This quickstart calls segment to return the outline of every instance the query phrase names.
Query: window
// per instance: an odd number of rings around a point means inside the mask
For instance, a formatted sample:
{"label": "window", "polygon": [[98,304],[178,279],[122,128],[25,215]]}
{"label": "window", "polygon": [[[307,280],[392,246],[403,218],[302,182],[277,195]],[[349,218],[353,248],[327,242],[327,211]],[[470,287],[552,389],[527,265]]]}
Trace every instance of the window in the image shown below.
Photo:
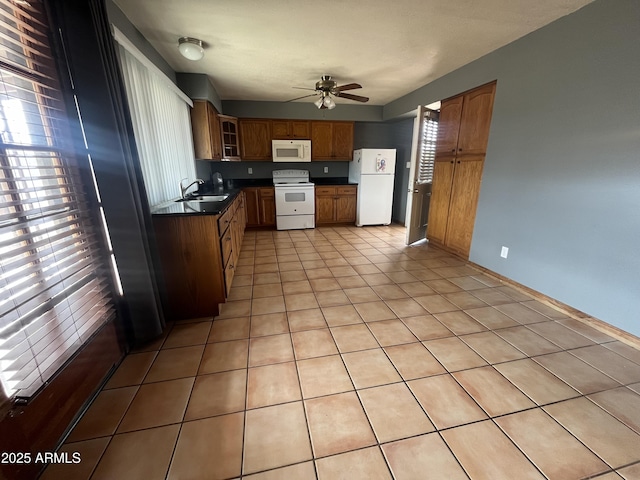
{"label": "window", "polygon": [[115,40],[120,44],[119,55],[126,92],[133,125],[135,138],[149,204],[153,207],[180,196],[179,181],[184,178],[191,180],[196,178],[195,159],[191,129],[189,108],[193,103],[120,32],[114,27]]}
{"label": "window", "polygon": [[109,258],[104,249],[105,237],[96,206],[96,192],[90,179],[86,182],[78,161],[89,162],[74,153],[55,64],[49,43],[48,24],[41,1],[15,2],[0,0],[0,184],[2,191],[0,198],[0,381],[7,397],[30,397],[102,326],[115,315]]}
{"label": "window", "polygon": [[425,109],[422,128],[422,137],[420,145],[420,157],[419,170],[417,179],[417,183],[421,184],[428,183],[432,183],[435,157],[435,151],[438,127],[438,112],[433,110]]}

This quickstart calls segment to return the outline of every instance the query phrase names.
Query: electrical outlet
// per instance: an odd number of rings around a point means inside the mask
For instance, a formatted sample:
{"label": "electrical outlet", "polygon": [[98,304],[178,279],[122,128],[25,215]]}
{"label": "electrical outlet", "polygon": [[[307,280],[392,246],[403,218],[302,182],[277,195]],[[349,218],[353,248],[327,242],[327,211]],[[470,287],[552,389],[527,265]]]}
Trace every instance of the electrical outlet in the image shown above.
{"label": "electrical outlet", "polygon": [[329,168],[325,166],[323,170],[324,172],[325,173],[329,173]]}
{"label": "electrical outlet", "polygon": [[248,170],[248,174],[253,174],[253,169],[249,167]]}
{"label": "electrical outlet", "polygon": [[410,162],[406,162],[406,168],[409,169],[411,168],[411,164]]}
{"label": "electrical outlet", "polygon": [[506,259],[508,256],[509,248],[505,246],[502,246],[500,255],[501,257]]}

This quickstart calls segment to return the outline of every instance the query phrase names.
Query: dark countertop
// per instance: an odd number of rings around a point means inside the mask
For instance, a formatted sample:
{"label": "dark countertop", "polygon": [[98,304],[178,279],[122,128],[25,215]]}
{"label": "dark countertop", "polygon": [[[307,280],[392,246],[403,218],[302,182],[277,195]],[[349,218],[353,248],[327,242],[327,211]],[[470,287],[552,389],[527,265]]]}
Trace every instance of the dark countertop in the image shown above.
{"label": "dark countertop", "polygon": [[357,183],[353,183],[349,181],[348,177],[316,177],[310,178],[310,182],[311,182],[317,185],[357,185]]}
{"label": "dark countertop", "polygon": [[219,202],[206,202],[206,205],[196,202],[191,202],[187,201],[183,202],[171,201],[161,205],[151,210],[151,215],[217,215],[223,212],[233,201],[241,189],[237,188],[228,189],[226,188],[217,188],[213,189],[209,187],[197,192],[201,195],[218,195],[229,194],[228,198]]}
{"label": "dark countertop", "polygon": [[[257,178],[253,179],[239,179],[225,180],[225,185],[231,185],[235,188],[256,187],[273,186],[273,182],[272,178]],[[347,177],[312,177],[309,182],[319,185],[357,185],[357,183],[350,183]]]}
{"label": "dark countertop", "polygon": [[[272,178],[257,178],[255,179],[241,179],[225,180],[226,187],[214,187],[208,182],[201,186],[197,193],[200,195],[219,195],[228,194],[229,196],[226,200],[219,202],[207,202],[206,207],[197,202],[181,202],[173,201],[167,202],[151,210],[151,215],[216,215],[222,213],[233,201],[242,188],[251,187],[258,187],[273,186],[273,182]],[[317,185],[357,185],[357,183],[350,183],[347,177],[318,177],[314,178],[309,178],[311,182]]]}

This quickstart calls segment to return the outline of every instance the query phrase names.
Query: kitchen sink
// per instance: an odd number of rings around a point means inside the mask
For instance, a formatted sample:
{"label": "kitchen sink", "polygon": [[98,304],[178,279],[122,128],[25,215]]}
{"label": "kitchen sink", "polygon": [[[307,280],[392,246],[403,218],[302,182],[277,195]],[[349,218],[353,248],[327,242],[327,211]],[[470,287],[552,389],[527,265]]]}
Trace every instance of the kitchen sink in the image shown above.
{"label": "kitchen sink", "polygon": [[229,196],[229,194],[225,194],[221,195],[204,195],[189,197],[182,199],[177,200],[177,202],[220,202],[226,200]]}
{"label": "kitchen sink", "polygon": [[182,201],[181,204],[185,213],[193,213],[197,212],[202,213],[219,213],[221,209],[221,201]]}
{"label": "kitchen sink", "polygon": [[219,213],[223,202],[229,198],[230,194],[223,194],[219,195],[205,195],[187,196],[187,198],[175,200],[182,205],[184,213],[193,213],[197,212],[202,213]]}

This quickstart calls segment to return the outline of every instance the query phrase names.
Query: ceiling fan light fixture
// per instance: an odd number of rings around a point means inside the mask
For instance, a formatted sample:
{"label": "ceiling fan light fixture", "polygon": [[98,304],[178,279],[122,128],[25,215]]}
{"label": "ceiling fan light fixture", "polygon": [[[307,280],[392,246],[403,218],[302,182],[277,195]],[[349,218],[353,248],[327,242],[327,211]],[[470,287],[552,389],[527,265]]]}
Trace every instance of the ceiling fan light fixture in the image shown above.
{"label": "ceiling fan light fixture", "polygon": [[203,42],[198,39],[190,37],[181,37],[178,42],[178,48],[181,55],[188,59],[193,61],[197,61],[202,59],[204,55],[204,51]]}
{"label": "ceiling fan light fixture", "polygon": [[294,88],[305,90],[310,90],[314,92],[310,94],[288,100],[290,102],[316,96],[317,100],[312,103],[319,109],[333,109],[337,106],[333,97],[340,97],[349,100],[365,103],[369,101],[368,97],[361,96],[342,92],[362,88],[361,84],[353,83],[337,86],[336,82],[328,75],[323,75],[320,81],[315,83],[315,88],[293,87]]}
{"label": "ceiling fan light fixture", "polygon": [[332,98],[331,99],[330,95],[326,95],[323,100],[323,103],[326,108],[331,109],[335,108],[336,105]]}

